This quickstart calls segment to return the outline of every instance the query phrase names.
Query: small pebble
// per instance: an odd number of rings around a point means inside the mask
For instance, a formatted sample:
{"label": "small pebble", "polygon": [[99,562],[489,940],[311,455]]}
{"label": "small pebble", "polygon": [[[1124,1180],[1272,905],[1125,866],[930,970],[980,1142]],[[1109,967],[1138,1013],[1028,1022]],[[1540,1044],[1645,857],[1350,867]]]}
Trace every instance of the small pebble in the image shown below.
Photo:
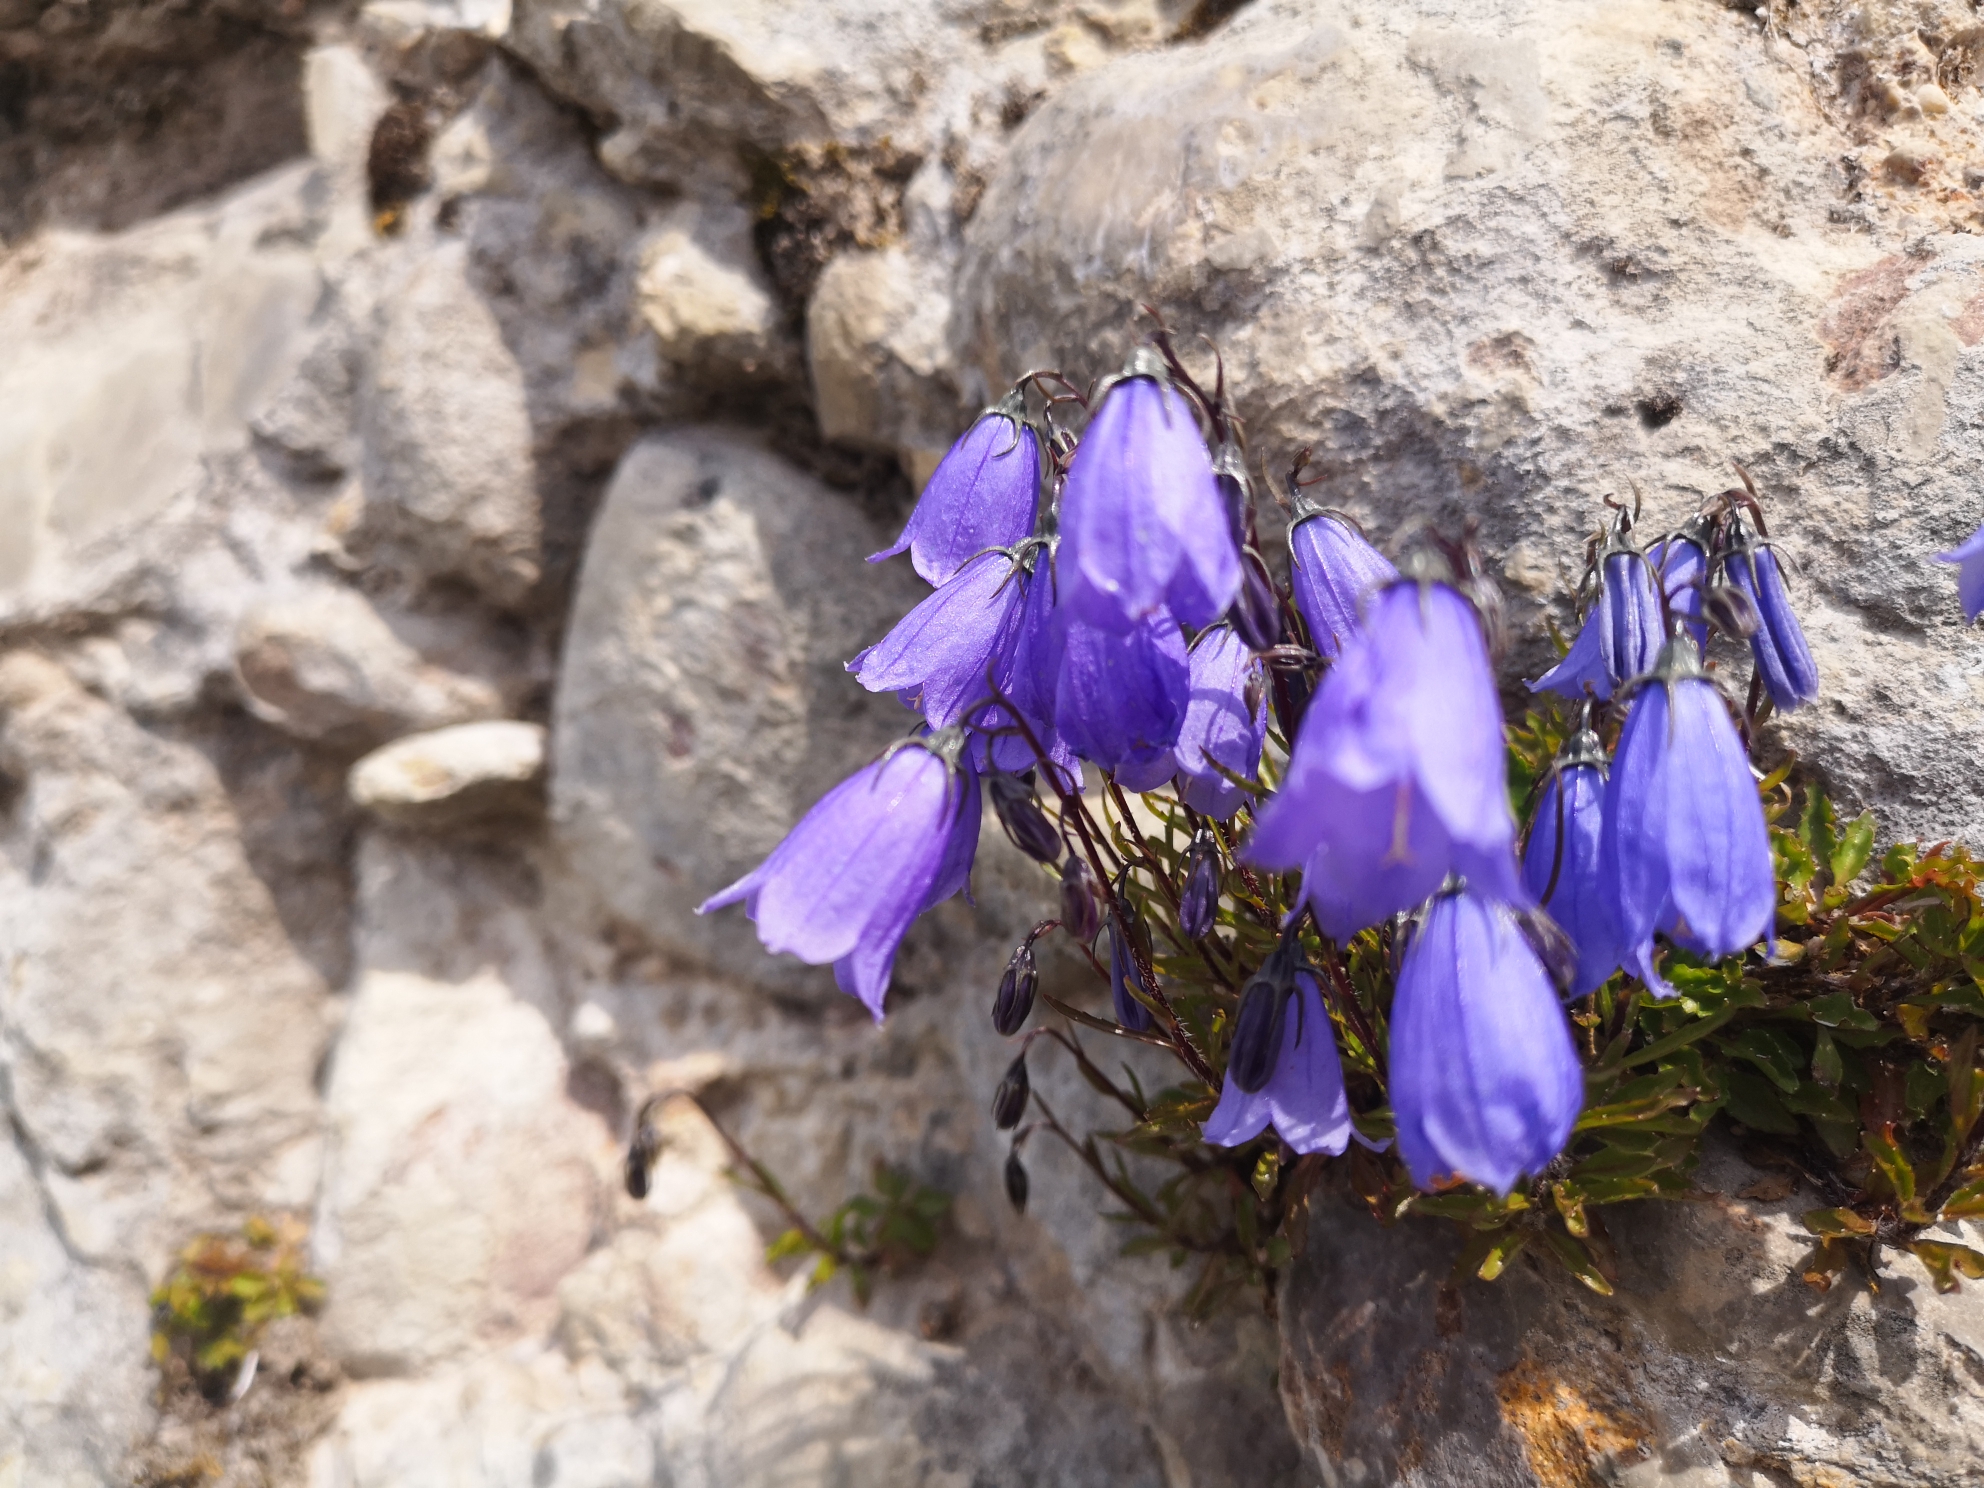
{"label": "small pebble", "polygon": [[1939,117],[1948,113],[1951,107],[1951,101],[1945,92],[1936,84],[1930,83],[1919,89],[1915,96],[1915,102],[1926,116]]}

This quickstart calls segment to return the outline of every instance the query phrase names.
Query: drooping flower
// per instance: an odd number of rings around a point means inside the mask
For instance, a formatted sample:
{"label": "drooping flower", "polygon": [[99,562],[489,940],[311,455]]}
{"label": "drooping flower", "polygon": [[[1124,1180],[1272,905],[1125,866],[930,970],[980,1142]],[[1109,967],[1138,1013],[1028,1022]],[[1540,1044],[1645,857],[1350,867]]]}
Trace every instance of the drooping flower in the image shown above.
{"label": "drooping flower", "polygon": [[1938,555],[1937,561],[1959,565],[1958,579],[1960,600],[1967,621],[1974,621],[1984,610],[1984,528],[1980,528],[1956,548]]}
{"label": "drooping flower", "polygon": [[1506,1194],[1522,1176],[1537,1174],[1565,1147],[1582,1106],[1584,1078],[1565,1015],[1548,976],[1508,909],[1469,888],[1434,899],[1405,952],[1397,980],[1390,1027],[1389,1086],[1401,1153],[1416,1184],[1425,1189],[1453,1173]]}
{"label": "drooping flower", "polygon": [[912,610],[883,638],[846,664],[869,692],[895,691],[905,704],[922,713],[931,728],[944,728],[962,721],[992,697],[991,686],[1008,686],[1015,638],[1024,607],[1027,578],[1016,557],[1008,550],[993,550],[973,557]]}
{"label": "drooping flower", "polygon": [[1615,528],[1599,558],[1600,586],[1597,600],[1571,648],[1557,666],[1529,685],[1533,691],[1551,690],[1576,699],[1587,691],[1606,700],[1619,685],[1650,670],[1666,637],[1661,596],[1656,586],[1654,561],[1637,550],[1625,538],[1623,523]]}
{"label": "drooping flower", "polygon": [[1398,578],[1397,569],[1346,518],[1298,499],[1297,514],[1289,532],[1292,595],[1309,631],[1315,650],[1326,659],[1334,659],[1360,624],[1360,606],[1369,597]]}
{"label": "drooping flower", "polygon": [[1725,558],[1726,573],[1754,606],[1760,622],[1749,640],[1754,658],[1768,693],[1778,709],[1788,711],[1816,699],[1818,692],[1817,668],[1790,602],[1773,549],[1753,536],[1739,516],[1732,519],[1731,547]]}
{"label": "drooping flower", "polygon": [[1180,929],[1189,939],[1198,940],[1210,933],[1215,921],[1221,892],[1220,858],[1210,833],[1200,830],[1187,850],[1181,866],[1181,886],[1178,917]]}
{"label": "drooping flower", "polygon": [[1187,710],[1172,752],[1184,801],[1201,814],[1218,819],[1230,818],[1243,802],[1247,794],[1212,767],[1211,760],[1243,778],[1252,778],[1259,766],[1267,728],[1267,711],[1260,662],[1233,628],[1223,625],[1200,632],[1188,654],[1190,684]]}
{"label": "drooping flower", "polygon": [[1613,904],[1625,964],[1652,987],[1664,987],[1651,966],[1652,935],[1659,930],[1689,950],[1715,959],[1744,950],[1771,932],[1777,892],[1768,835],[1753,773],[1722,696],[1685,640],[1669,643],[1651,679],[1632,700],[1607,783],[1600,848],[1601,889]]}
{"label": "drooping flower", "polygon": [[965,887],[976,845],[980,813],[977,777],[959,761],[962,737],[953,730],[907,742],[847,778],[823,796],[757,868],[698,907],[700,915],[742,900],[765,948],[815,964],[833,964],[841,988],[861,999],[879,1022],[897,948],[912,921],[925,909]]}
{"label": "drooping flower", "polygon": [[1570,939],[1577,957],[1569,995],[1583,998],[1617,971],[1624,957],[1612,902],[1600,881],[1599,862],[1605,783],[1604,756],[1597,736],[1587,729],[1574,736],[1560,755],[1539,794],[1523,858],[1523,877],[1529,892]]}
{"label": "drooping flower", "polygon": [[1057,617],[1061,645],[1054,714],[1057,730],[1076,754],[1106,769],[1150,765],[1167,756],[1183,725],[1189,694],[1189,668],[1184,641],[1176,622],[1160,609],[1126,632],[1114,632],[1087,625],[1063,613]]}
{"label": "drooping flower", "polygon": [[1707,632],[1702,616],[1708,564],[1706,524],[1700,517],[1692,520],[1679,532],[1654,544],[1648,551],[1648,559],[1659,573],[1671,618],[1684,620],[1699,649],[1706,644]]}
{"label": "drooping flower", "polygon": [[1296,993],[1285,1013],[1279,1052],[1265,1084],[1256,1093],[1245,1093],[1231,1077],[1224,1084],[1217,1105],[1201,1130],[1205,1142],[1233,1148],[1251,1141],[1270,1125],[1297,1154],[1320,1152],[1339,1156],[1345,1149],[1351,1136],[1351,1119],[1332,1029],[1314,975],[1305,969],[1295,972]]}
{"label": "drooping flower", "polygon": [[1122,1027],[1133,1032],[1147,1032],[1153,1021],[1150,1011],[1131,989],[1141,986],[1141,977],[1132,949],[1133,929],[1125,925],[1119,915],[1112,911],[1108,918],[1110,979],[1113,1011],[1117,1021]]}
{"label": "drooping flower", "polygon": [[1304,717],[1281,788],[1263,808],[1244,856],[1265,868],[1304,868],[1303,894],[1327,934],[1339,938],[1419,903],[1456,872],[1488,896],[1527,904],[1514,857],[1514,824],[1507,801],[1501,712],[1483,634],[1472,606],[1449,584],[1401,581],[1381,591],[1369,605],[1365,626],[1348,640]]}
{"label": "drooping flower", "polygon": [[1109,631],[1128,631],[1164,609],[1194,628],[1212,623],[1231,605],[1242,579],[1239,556],[1208,453],[1190,404],[1168,383],[1161,360],[1147,347],[1141,348],[1103,398],[1072,459],[1061,501],[1058,577],[1061,604],[1085,625]]}
{"label": "drooping flower", "polygon": [[1001,679],[1001,688],[1026,725],[1024,732],[1001,704],[973,714],[969,720],[986,752],[976,757],[991,767],[1022,774],[1041,765],[1033,744],[1044,750],[1062,789],[1074,789],[1080,780],[1079,762],[1055,724],[1055,698],[1061,659],[1061,631],[1056,619],[1052,541],[1031,541],[1020,546],[1018,561],[1025,573],[1024,592],[1007,646],[1008,664]]}
{"label": "drooping flower", "polygon": [[916,572],[932,585],[942,585],[974,556],[989,548],[1013,548],[1033,532],[1040,484],[1041,451],[1033,430],[1026,422],[1023,395],[1017,390],[984,412],[954,444],[928,480],[896,545],[870,556],[872,564],[908,550]]}

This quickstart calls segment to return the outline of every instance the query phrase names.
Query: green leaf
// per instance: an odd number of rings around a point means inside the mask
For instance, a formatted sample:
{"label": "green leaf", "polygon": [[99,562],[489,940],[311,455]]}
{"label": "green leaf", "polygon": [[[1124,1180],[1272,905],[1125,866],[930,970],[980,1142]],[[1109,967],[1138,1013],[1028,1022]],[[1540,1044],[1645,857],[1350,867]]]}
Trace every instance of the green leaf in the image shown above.
{"label": "green leaf", "polygon": [[1822,789],[1814,785],[1807,792],[1797,831],[1797,837],[1817,861],[1825,862],[1833,856],[1836,843],[1836,816],[1830,801]]}
{"label": "green leaf", "polygon": [[1913,843],[1897,843],[1884,854],[1881,863],[1883,878],[1890,883],[1905,883],[1912,878],[1917,860],[1917,845]]}
{"label": "green leaf", "polygon": [[1984,1177],[1956,1189],[1941,1208],[1938,1218],[1944,1220],[1984,1218]]}
{"label": "green leaf", "polygon": [[1553,1229],[1543,1232],[1546,1250],[1575,1277],[1590,1289],[1602,1296],[1613,1296],[1614,1289],[1611,1283],[1599,1270],[1584,1245],[1570,1234]]}
{"label": "green leaf", "polygon": [[768,1264],[774,1264],[789,1257],[805,1253],[810,1247],[802,1231],[796,1228],[786,1230],[767,1246],[765,1258]]}
{"label": "green leaf", "polygon": [[1732,1068],[1724,1076],[1725,1110],[1731,1118],[1755,1130],[1782,1135],[1794,1135],[1797,1130],[1797,1122],[1784,1107],[1777,1092],[1769,1082],[1744,1070]]}
{"label": "green leaf", "polygon": [[1496,1234],[1475,1267],[1475,1273],[1481,1280],[1492,1281],[1498,1278],[1514,1258],[1527,1244],[1529,1232],[1509,1230]]}
{"label": "green leaf", "polygon": [[1802,1216],[1801,1222],[1809,1232],[1823,1239],[1866,1237],[1875,1233],[1875,1222],[1848,1208],[1830,1208],[1809,1211]]}
{"label": "green leaf", "polygon": [[1875,820],[1871,811],[1863,811],[1842,833],[1830,855],[1829,868],[1833,884],[1842,890],[1847,888],[1865,868],[1871,854],[1875,836]]}
{"label": "green leaf", "polygon": [[1891,1127],[1883,1126],[1876,1129],[1869,1129],[1862,1134],[1862,1147],[1868,1154],[1905,1214],[1915,1201],[1916,1177],[1913,1167],[1896,1140]]}
{"label": "green leaf", "polygon": [[1836,992],[1814,999],[1805,1005],[1813,1021],[1826,1027],[1856,1029],[1870,1032],[1880,1027],[1879,1020],[1857,1005],[1849,992]]}
{"label": "green leaf", "polygon": [[1779,1089],[1788,1093],[1796,1090],[1800,1083],[1799,1071],[1806,1062],[1797,1044],[1775,1029],[1753,1026],[1718,1041],[1719,1047],[1728,1053],[1749,1062],[1763,1072]]}
{"label": "green leaf", "polygon": [[1962,1244],[1917,1239],[1908,1248],[1930,1269],[1937,1291],[1946,1293],[1960,1290],[1957,1274],[1970,1279],[1984,1279],[1984,1254]]}

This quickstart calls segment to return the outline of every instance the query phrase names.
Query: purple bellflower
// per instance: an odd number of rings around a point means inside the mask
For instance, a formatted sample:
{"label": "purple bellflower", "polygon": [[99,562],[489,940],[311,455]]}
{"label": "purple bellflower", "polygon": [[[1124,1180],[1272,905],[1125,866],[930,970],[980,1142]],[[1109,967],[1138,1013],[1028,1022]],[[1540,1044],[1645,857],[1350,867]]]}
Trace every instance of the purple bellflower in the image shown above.
{"label": "purple bellflower", "polygon": [[921,712],[932,728],[944,728],[959,722],[989,700],[991,683],[1007,686],[1016,635],[1024,607],[1026,576],[1012,551],[997,549],[974,556],[904,617],[881,641],[859,653],[846,667],[870,692],[895,691],[905,704]]}
{"label": "purple bellflower", "polygon": [[1769,545],[1756,539],[1739,516],[1732,520],[1732,546],[1725,559],[1726,570],[1734,585],[1748,597],[1760,621],[1749,639],[1754,659],[1769,696],[1779,710],[1788,711],[1816,699],[1818,692],[1817,668],[1790,602],[1776,557]]}
{"label": "purple bellflower", "polygon": [[1311,504],[1297,492],[1295,517],[1289,533],[1292,595],[1309,631],[1314,649],[1326,659],[1334,660],[1360,624],[1360,606],[1369,596],[1397,579],[1397,569],[1346,518]]}
{"label": "purple bellflower", "polygon": [[1207,817],[1229,819],[1245,801],[1246,793],[1211,766],[1211,760],[1243,778],[1252,778],[1259,766],[1267,725],[1265,690],[1260,681],[1261,663],[1232,627],[1223,625],[1200,632],[1189,652],[1190,693],[1185,717],[1173,751],[1181,792],[1186,804]]}
{"label": "purple bellflower", "polygon": [[1665,632],[1661,593],[1656,587],[1654,562],[1625,540],[1623,526],[1615,527],[1599,559],[1599,596],[1572,646],[1558,665],[1530,685],[1532,691],[1550,690],[1575,699],[1589,693],[1606,700],[1618,686],[1649,671],[1660,653]]}
{"label": "purple bellflower", "polygon": [[1523,878],[1535,900],[1568,936],[1577,954],[1569,995],[1583,998],[1601,985],[1620,967],[1623,957],[1612,901],[1600,882],[1599,863],[1605,784],[1604,755],[1597,735],[1586,728],[1572,738],[1555,763],[1539,795],[1523,857]]}
{"label": "purple bellflower", "polygon": [[977,842],[981,803],[976,775],[959,761],[963,737],[953,730],[905,742],[844,780],[823,796],[757,868],[698,907],[700,915],[742,900],[765,948],[815,964],[832,964],[841,989],[859,998],[879,1023],[897,949],[912,921],[926,909],[965,888]]}
{"label": "purple bellflower", "polygon": [[1938,555],[1937,561],[1959,565],[1958,581],[1960,600],[1967,621],[1974,621],[1984,610],[1984,528],[1980,528],[1956,548]]}
{"label": "purple bellflower", "polygon": [[1026,421],[1024,397],[1017,388],[982,415],[952,446],[931,476],[895,545],[869,557],[871,564],[908,551],[916,572],[933,586],[944,584],[975,555],[989,548],[1013,548],[1033,532],[1040,485],[1041,453],[1038,438]]}
{"label": "purple bellflower", "polygon": [[1402,959],[1390,1023],[1390,1088],[1401,1156],[1421,1189],[1453,1173],[1506,1194],[1523,1175],[1537,1174],[1565,1147],[1583,1104],[1584,1075],[1554,985],[1506,906],[1468,890],[1444,893],[1429,906]]}
{"label": "purple bellflower", "polygon": [[1132,991],[1132,986],[1141,986],[1141,979],[1131,947],[1131,931],[1126,928],[1118,915],[1112,911],[1108,918],[1110,976],[1113,1012],[1119,1025],[1133,1032],[1144,1032],[1150,1029],[1154,1021],[1148,1008]]}
{"label": "purple bellflower", "polygon": [[1242,584],[1240,558],[1211,460],[1190,403],[1170,385],[1158,354],[1144,346],[1106,392],[1073,457],[1060,503],[1059,602],[1080,622],[1110,632],[1128,631],[1164,609],[1196,629],[1223,616]]}
{"label": "purple bellflower", "polygon": [[1364,629],[1348,640],[1304,717],[1281,788],[1262,809],[1245,857],[1271,869],[1304,868],[1302,893],[1327,934],[1338,939],[1419,903],[1459,872],[1483,894],[1517,904],[1529,903],[1514,860],[1514,823],[1508,806],[1501,711],[1484,638],[1474,608],[1448,584],[1405,580],[1382,590],[1369,604]]}
{"label": "purple bellflower", "polygon": [[1623,960],[1651,989],[1671,996],[1651,965],[1652,935],[1662,930],[1684,948],[1714,959],[1744,950],[1771,932],[1777,900],[1773,861],[1756,781],[1722,696],[1685,639],[1669,643],[1649,682],[1634,697],[1617,746],[1604,804],[1600,851],[1600,886],[1613,905]]}
{"label": "purple bellflower", "polygon": [[1209,1144],[1234,1148],[1253,1140],[1270,1125],[1297,1154],[1320,1152],[1340,1156],[1351,1136],[1351,1119],[1331,1024],[1314,975],[1305,969],[1295,972],[1296,994],[1284,1017],[1286,1024],[1275,1064],[1263,1088],[1253,1093],[1243,1092],[1230,1077],[1224,1084],[1216,1108],[1203,1127],[1203,1138]]}
{"label": "purple bellflower", "polygon": [[1167,759],[1183,725],[1189,697],[1189,666],[1183,637],[1176,622],[1161,609],[1126,632],[1117,633],[1086,625],[1064,613],[1057,615],[1061,655],[1055,695],[1055,721],[1058,732],[1075,753],[1105,769],[1156,765]]}
{"label": "purple bellflower", "polygon": [[[1061,657],[1060,634],[1056,622],[1052,542],[1030,541],[1020,546],[1018,562],[1025,572],[1024,590],[1007,645],[1007,665],[996,679],[1059,775],[1062,788],[1074,789],[1080,780],[1079,761],[1054,724],[1055,698]],[[996,705],[971,716],[980,750],[974,756],[997,768],[1020,774],[1040,764],[1031,744],[1004,707]]]}
{"label": "purple bellflower", "polygon": [[1649,560],[1660,574],[1670,618],[1684,620],[1699,649],[1706,645],[1707,629],[1702,618],[1708,563],[1706,526],[1700,519],[1695,519],[1677,533],[1654,544],[1648,551]]}

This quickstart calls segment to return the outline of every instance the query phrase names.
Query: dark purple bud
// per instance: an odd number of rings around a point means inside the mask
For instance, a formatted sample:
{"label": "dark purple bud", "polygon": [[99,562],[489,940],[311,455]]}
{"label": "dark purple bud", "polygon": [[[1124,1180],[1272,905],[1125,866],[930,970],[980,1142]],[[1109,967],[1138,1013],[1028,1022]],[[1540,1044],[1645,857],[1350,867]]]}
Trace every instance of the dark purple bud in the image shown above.
{"label": "dark purple bud", "polygon": [[1701,614],[1721,633],[1735,639],[1748,640],[1755,635],[1761,624],[1761,619],[1747,592],[1734,584],[1719,584],[1705,588],[1700,595]]}
{"label": "dark purple bud", "polygon": [[1201,1130],[1206,1143],[1233,1148],[1253,1140],[1272,1123],[1278,1136],[1298,1154],[1321,1152],[1336,1156],[1345,1150],[1353,1130],[1332,1028],[1314,975],[1305,970],[1297,972],[1297,991],[1291,1014],[1283,1014],[1284,1029],[1278,1061],[1260,1091],[1243,1091],[1231,1077],[1225,1083],[1214,1111]]}
{"label": "dark purple bud", "polygon": [[1016,1212],[1025,1213],[1029,1195],[1029,1178],[1016,1146],[1009,1154],[1004,1170],[1004,1188],[1009,1201]]}
{"label": "dark purple bud", "polygon": [[897,543],[868,559],[874,563],[908,550],[917,573],[934,586],[946,583],[971,557],[992,548],[1012,548],[1034,531],[1042,454],[1034,431],[1026,424],[1024,400],[1017,391],[983,413],[945,456],[927,483]]}
{"label": "dark purple bud", "polygon": [[1817,699],[1818,679],[1816,666],[1788,596],[1776,556],[1769,546],[1752,538],[1739,516],[1732,523],[1732,549],[1724,562],[1730,579],[1749,596],[1761,622],[1749,638],[1753,656],[1770,697],[1780,710],[1788,711]]}
{"label": "dark purple bud", "polygon": [[1180,895],[1180,928],[1189,939],[1198,940],[1209,934],[1214,925],[1220,893],[1220,862],[1217,848],[1210,835],[1202,832],[1195,839],[1186,854],[1183,865],[1183,885]]}
{"label": "dark purple bud", "polygon": [[1298,734],[1314,690],[1312,679],[1307,670],[1289,669],[1277,667],[1272,670],[1274,712],[1284,739],[1294,739]]}
{"label": "dark purple bud", "polygon": [[1290,533],[1292,593],[1317,652],[1326,659],[1334,659],[1350,636],[1360,628],[1361,605],[1377,591],[1397,579],[1398,571],[1345,517],[1313,507],[1300,508]]}
{"label": "dark purple bud", "polygon": [[1246,1094],[1257,1094],[1266,1085],[1278,1062],[1285,1032],[1286,1012],[1291,986],[1282,986],[1265,965],[1244,987],[1235,1020],[1226,1073],[1227,1081]]}
{"label": "dark purple bud", "polygon": [[996,1090],[991,1109],[997,1130],[1010,1130],[1017,1126],[1024,1114],[1030,1097],[1030,1084],[1025,1055],[1024,1050],[1009,1067]]}
{"label": "dark purple bud", "polygon": [[1108,923],[1110,948],[1110,975],[1113,1010],[1118,1024],[1133,1032],[1147,1032],[1153,1021],[1149,1010],[1132,989],[1141,987],[1141,975],[1132,948],[1134,934],[1142,929],[1141,924],[1125,927],[1118,915],[1111,913]]}
{"label": "dark purple bud", "polygon": [[1958,577],[1960,601],[1967,621],[1974,621],[1984,610],[1984,528],[1980,528],[1955,549],[1937,555],[1937,561],[1959,565]]}
{"label": "dark purple bud", "polygon": [[1100,897],[1095,877],[1085,861],[1072,850],[1061,868],[1062,892],[1062,926],[1075,940],[1084,945],[1092,944],[1100,925]]}
{"label": "dark purple bud", "polygon": [[1064,850],[1062,836],[1047,819],[1036,799],[1032,788],[1012,774],[997,770],[988,777],[988,792],[995,810],[1010,840],[1022,851],[1037,861],[1050,864],[1059,860]]}
{"label": "dark purple bud", "polygon": [[632,1199],[644,1200],[649,1193],[652,1169],[660,1153],[660,1140],[657,1131],[646,1119],[646,1113],[644,1109],[625,1158],[624,1177],[626,1190]]}
{"label": "dark purple bud", "polygon": [[1190,402],[1170,385],[1161,359],[1147,346],[1135,353],[1124,375],[1110,386],[1083,435],[1069,469],[1061,503],[1060,602],[1086,625],[1120,632],[1163,610],[1194,627],[1211,624],[1231,605],[1241,580],[1237,549],[1208,451]]}
{"label": "dark purple bud", "polygon": [[1572,998],[1579,967],[1578,950],[1568,933],[1545,911],[1531,908],[1510,910],[1517,929],[1549,976],[1561,997]]}
{"label": "dark purple bud", "polygon": [[1249,548],[1242,550],[1242,580],[1239,593],[1227,617],[1233,628],[1251,649],[1263,652],[1278,643],[1281,632],[1281,614],[1278,600],[1262,559],[1254,549]]}
{"label": "dark purple bud", "polygon": [[993,1020],[997,1032],[1006,1037],[1011,1037],[1023,1028],[1030,1014],[1037,992],[1039,978],[1029,940],[1021,944],[1013,954],[1001,980],[995,1001]]}

